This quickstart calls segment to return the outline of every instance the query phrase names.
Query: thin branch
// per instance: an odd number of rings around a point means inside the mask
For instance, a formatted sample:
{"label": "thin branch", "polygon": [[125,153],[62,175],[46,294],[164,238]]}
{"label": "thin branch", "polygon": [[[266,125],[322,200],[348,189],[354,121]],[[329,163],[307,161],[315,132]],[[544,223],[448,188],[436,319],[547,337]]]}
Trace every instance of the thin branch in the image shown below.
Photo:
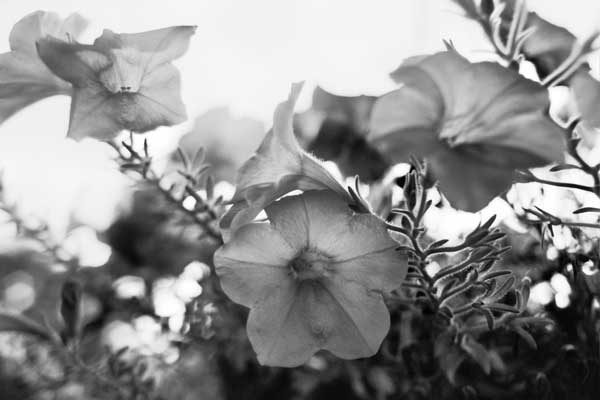
{"label": "thin branch", "polygon": [[[215,241],[220,244],[223,242],[222,236],[217,229],[213,226],[213,222],[217,220],[218,216],[216,211],[200,196],[196,192],[187,182],[184,187],[184,192],[196,200],[196,207],[193,209],[186,208],[183,202],[185,197],[178,198],[173,194],[171,189],[164,188],[161,183],[162,177],[151,168],[151,160],[147,152],[147,142],[144,143],[144,156],[135,150],[132,143],[122,142],[122,146],[126,149],[129,154],[124,154],[120,146],[114,143],[109,143],[116,151],[121,162],[122,169],[126,171],[133,171],[139,174],[143,180],[149,183],[163,194],[165,198],[193,220],[194,223],[201,227],[204,232]],[[208,218],[201,217],[198,209],[201,209],[208,214]],[[129,166],[133,163],[130,168],[122,168],[125,166]]]}

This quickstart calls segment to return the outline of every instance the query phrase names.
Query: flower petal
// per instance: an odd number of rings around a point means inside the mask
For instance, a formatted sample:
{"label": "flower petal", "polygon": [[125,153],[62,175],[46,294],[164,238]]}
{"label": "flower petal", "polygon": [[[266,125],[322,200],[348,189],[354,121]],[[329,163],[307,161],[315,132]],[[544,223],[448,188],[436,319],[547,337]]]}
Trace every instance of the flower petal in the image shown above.
{"label": "flower petal", "polygon": [[464,87],[453,93],[454,103],[449,105],[452,114],[446,116],[446,120],[440,136],[453,138],[456,143],[480,143],[500,145],[528,151],[549,163],[561,159],[565,148],[565,134],[562,128],[553,122],[547,114],[550,105],[548,92],[543,86],[495,63],[484,62],[472,64],[469,74],[464,73],[462,78],[471,82],[464,82]]}
{"label": "flower petal", "polygon": [[69,125],[67,136],[76,140],[78,140],[89,137],[101,140],[109,140],[115,137],[122,129],[117,120],[120,111],[114,104],[115,99],[111,99],[109,95],[102,87],[92,85],[82,88],[77,88],[74,90],[71,102],[71,109]]}
{"label": "flower petal", "polygon": [[226,238],[229,231],[237,228],[245,223],[252,221],[260,211],[278,198],[294,190],[331,190],[346,198],[351,200],[348,194],[339,182],[327,172],[320,162],[309,155],[301,149],[295,138],[292,127],[292,119],[294,106],[303,84],[294,84],[287,102],[280,103],[275,112],[273,129],[268,133],[257,151],[239,170],[239,174],[236,180],[237,189],[232,201],[233,205],[221,220],[220,224],[222,232]]}
{"label": "flower petal", "polygon": [[319,349],[327,349],[340,358],[351,359],[373,356],[376,352],[389,329],[389,314],[380,295],[369,292],[358,284],[344,283],[342,287],[331,281],[308,280],[285,287],[281,287],[271,295],[266,297],[251,310],[247,326],[249,338],[261,364],[273,366],[294,367],[303,364]]}
{"label": "flower petal", "polygon": [[94,45],[107,50],[121,48],[133,48],[140,52],[148,54],[143,66],[145,70],[150,71],[160,65],[174,60],[182,56],[187,52],[192,35],[194,35],[197,26],[174,26],[170,27],[138,33],[131,34],[125,33],[117,34],[110,30],[105,29],[100,37],[95,40]]}
{"label": "flower petal", "polygon": [[112,63],[107,54],[101,52],[92,46],[75,43],[69,43],[49,36],[37,42],[37,48],[39,56],[52,72],[61,78],[71,83],[76,87],[84,87],[94,83],[98,82],[97,74],[102,70],[107,68]]}
{"label": "flower petal", "polygon": [[[442,109],[445,115],[454,113],[455,103],[465,100],[456,94],[466,89],[465,84],[473,85],[468,74],[471,63],[454,50],[448,50],[428,56],[418,56],[409,58],[395,71],[391,75],[395,81],[409,87],[413,87],[421,92],[426,93],[429,100],[429,108],[436,110]],[[478,93],[469,92],[470,97]]]}
{"label": "flower petal", "polygon": [[36,50],[36,41],[48,34],[57,37],[78,36],[88,24],[79,14],[73,14],[63,21],[57,14],[40,11],[36,11],[26,16],[16,23],[9,36],[9,41],[12,52],[0,54],[0,124],[21,109],[37,101],[50,96],[62,94],[70,94],[72,88],[69,84],[52,73],[40,59]]}
{"label": "flower petal", "polygon": [[589,128],[600,128],[600,82],[592,77],[588,72],[582,70],[574,74],[570,81],[570,86],[576,106],[581,116],[583,123]]}
{"label": "flower petal", "polygon": [[[441,151],[427,161],[433,175],[439,180],[440,189],[454,207],[463,210],[471,212],[477,212],[487,205],[491,200],[509,188],[514,178],[514,166],[503,167],[485,162],[478,158],[471,156],[467,152],[453,150]],[[512,150],[499,147],[489,151],[508,155],[512,155]]]}
{"label": "flower petal", "polygon": [[234,301],[245,306],[252,307],[256,301],[270,294],[280,286],[286,286],[288,281],[292,280],[288,265],[299,250],[290,246],[283,238],[279,232],[266,223],[252,223],[244,226],[235,232],[231,240],[218,249],[214,256],[215,267],[222,287],[226,294]]}
{"label": "flower petal", "polygon": [[37,58],[36,41],[49,35],[59,39],[65,40],[72,39],[79,37],[87,27],[88,23],[82,16],[76,13],[71,14],[64,21],[57,13],[38,10],[27,15],[17,22],[11,31],[9,37],[9,42],[11,50]]}
{"label": "flower petal", "polygon": [[[359,214],[352,211],[346,202],[333,192],[327,191],[308,191],[301,195],[285,197],[267,207],[266,212],[272,225],[292,245],[300,248],[305,247],[312,248],[324,253],[338,261],[347,260],[371,254],[384,253],[389,250],[396,254],[395,259],[395,264],[400,264],[399,269],[405,268],[405,259],[393,250],[399,245],[389,235],[383,221],[372,214]],[[398,283],[397,279],[394,284]]]}
{"label": "flower petal", "polygon": [[176,67],[170,64],[164,64],[144,76],[139,92],[134,94],[133,99],[135,100],[130,107],[120,107],[122,125],[125,129],[140,133],[154,129],[158,126],[171,126],[184,122],[187,118],[186,110],[180,92],[180,74]]}
{"label": "flower petal", "polygon": [[396,81],[402,85],[399,89],[393,91],[381,97],[376,101],[371,116],[371,130],[369,138],[372,144],[392,162],[407,162],[410,155],[424,156],[436,150],[438,143],[437,130],[443,114],[444,105],[442,96],[435,82],[423,71],[415,67],[409,61],[409,65],[404,64],[392,75]]}
{"label": "flower petal", "polygon": [[333,267],[335,273],[339,278],[349,282],[354,282],[372,290],[387,293],[399,288],[404,281],[408,270],[408,266],[406,256],[399,253],[396,249],[399,246],[395,243],[394,246],[385,248],[336,262]]}
{"label": "flower petal", "polygon": [[0,54],[0,124],[23,108],[31,104],[44,98],[60,94],[70,94],[71,90],[70,85],[52,74],[38,58],[36,62],[29,58],[21,54],[13,52],[9,53]]}
{"label": "flower petal", "polygon": [[353,359],[373,356],[378,350],[390,327],[390,316],[381,294],[370,290],[360,284],[342,279],[333,279],[324,281],[323,287],[341,311],[333,312],[330,316],[334,330],[323,348],[344,359]]}
{"label": "flower petal", "polygon": [[288,367],[294,367],[304,364],[319,348],[318,340],[314,336],[304,314],[308,311],[305,304],[306,300],[298,294],[300,287],[294,282],[287,282],[287,286],[278,286],[267,295],[250,311],[247,322],[247,331],[249,339],[261,365]]}

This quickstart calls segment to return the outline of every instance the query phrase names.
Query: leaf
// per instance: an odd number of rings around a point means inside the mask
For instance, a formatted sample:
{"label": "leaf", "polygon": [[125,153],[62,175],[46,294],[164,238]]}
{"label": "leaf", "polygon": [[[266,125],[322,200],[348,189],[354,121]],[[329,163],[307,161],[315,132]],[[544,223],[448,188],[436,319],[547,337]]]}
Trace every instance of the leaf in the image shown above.
{"label": "leaf", "polygon": [[434,353],[439,363],[441,369],[452,384],[456,384],[456,375],[460,367],[467,357],[454,343],[453,339],[454,334],[451,330],[444,332],[438,336],[435,342]]}
{"label": "leaf", "polygon": [[538,349],[537,343],[532,335],[527,331],[523,328],[519,326],[515,326],[511,329],[516,333],[534,350]]}
{"label": "leaf", "polygon": [[573,214],[579,214],[591,212],[598,213],[600,213],[600,208],[590,207],[582,207],[584,208],[580,208],[574,211],[573,210]]}
{"label": "leaf", "polygon": [[581,169],[581,167],[577,165],[569,164],[560,164],[555,166],[550,169],[550,172],[555,172],[573,169]]}
{"label": "leaf", "polygon": [[0,313],[0,331],[11,332],[19,332],[34,335],[42,339],[49,341],[54,341],[54,336],[50,333],[49,329],[39,324],[33,320],[25,316],[21,315],[2,313]]}
{"label": "leaf", "polygon": [[82,288],[79,282],[72,280],[67,280],[63,285],[61,293],[61,303],[60,312],[65,324],[65,339],[78,339],[81,332],[81,302]]}
{"label": "leaf", "polygon": [[513,276],[511,276],[505,280],[492,295],[491,298],[498,300],[502,299],[513,287],[517,279]]}
{"label": "leaf", "polygon": [[505,304],[499,303],[488,303],[490,304],[485,304],[485,308],[486,307],[493,311],[503,312],[507,312],[517,314],[520,312],[517,308]]}
{"label": "leaf", "polygon": [[489,309],[483,308],[479,308],[478,310],[484,315],[488,328],[490,331],[494,330],[495,326],[495,320],[492,313]]}
{"label": "leaf", "polygon": [[446,239],[442,239],[434,242],[429,246],[430,249],[434,249],[442,246],[448,242],[450,240]]}
{"label": "leaf", "polygon": [[486,274],[481,277],[481,280],[485,281],[488,280],[498,278],[502,276],[508,275],[512,274],[512,271],[508,270],[497,270],[499,271],[494,271]]}
{"label": "leaf", "polygon": [[492,367],[492,361],[490,357],[486,348],[469,335],[464,335],[461,341],[461,347],[474,361],[478,363],[484,372],[489,375],[491,371]]}

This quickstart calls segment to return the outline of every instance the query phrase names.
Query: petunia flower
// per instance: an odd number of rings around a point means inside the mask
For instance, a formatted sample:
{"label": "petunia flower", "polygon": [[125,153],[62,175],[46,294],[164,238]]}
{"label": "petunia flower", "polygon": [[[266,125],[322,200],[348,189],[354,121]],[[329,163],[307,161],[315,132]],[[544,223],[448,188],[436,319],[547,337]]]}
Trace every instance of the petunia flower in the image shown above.
{"label": "petunia flower", "polygon": [[87,22],[78,14],[72,14],[64,20],[53,12],[37,11],[27,15],[16,23],[11,32],[9,38],[10,52],[0,54],[0,124],[23,108],[42,99],[56,95],[71,95],[71,85],[58,77],[51,72],[38,56],[35,45],[37,40],[47,36],[66,39],[75,38],[79,36],[87,26]]}
{"label": "petunia flower", "polygon": [[221,229],[226,239],[230,232],[251,221],[268,205],[277,199],[295,190],[330,190],[351,201],[349,195],[344,188],[324,167],[321,162],[303,150],[298,143],[293,131],[292,124],[295,103],[302,88],[302,83],[293,85],[288,100],[279,104],[274,114],[273,128],[269,131],[255,154],[240,167],[236,181],[236,192],[231,200],[232,206],[220,221]]}
{"label": "petunia flower", "polygon": [[549,100],[547,90],[537,83],[523,77],[516,72],[491,62],[471,63],[452,49],[429,56],[410,58],[391,75],[402,87],[381,97],[376,103],[372,112],[370,142],[381,151],[390,162],[408,162],[410,154],[427,158],[430,168],[442,191],[455,207],[468,211],[477,211],[511,185],[514,170],[540,166],[562,159],[564,143],[563,130],[548,117]]}
{"label": "petunia flower", "polygon": [[215,253],[214,262],[223,290],[235,302],[251,308],[247,323],[248,336],[261,364],[265,365],[291,367],[303,364],[318,350],[326,350],[341,358],[352,359],[372,356],[377,352],[390,327],[390,317],[382,295],[400,287],[407,272],[406,257],[394,250],[398,245],[388,234],[383,221],[370,214],[355,214],[341,198],[331,191],[309,191],[299,195],[286,197],[268,206],[266,212],[269,222],[252,222],[235,231],[231,239]]}
{"label": "petunia flower", "polygon": [[170,63],[186,53],[191,37],[195,31],[195,26],[178,26],[133,34],[117,34],[107,29],[92,45],[67,42],[48,37],[38,41],[38,51],[41,58],[56,75],[72,84],[74,88],[71,110],[68,136],[77,139],[91,137],[103,140],[110,140],[123,130],[141,133],[163,126],[171,126],[185,121],[187,116],[180,94],[180,78],[178,70]]}

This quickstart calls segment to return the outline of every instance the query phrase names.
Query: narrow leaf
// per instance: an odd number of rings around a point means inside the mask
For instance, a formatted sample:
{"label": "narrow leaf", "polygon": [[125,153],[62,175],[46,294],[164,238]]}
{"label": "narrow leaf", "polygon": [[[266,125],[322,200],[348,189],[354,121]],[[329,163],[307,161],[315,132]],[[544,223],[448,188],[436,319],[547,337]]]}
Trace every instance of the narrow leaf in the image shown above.
{"label": "narrow leaf", "polygon": [[0,313],[0,332],[19,332],[34,335],[40,338],[51,342],[54,338],[48,329],[29,318],[25,316],[21,315],[4,313]]}

